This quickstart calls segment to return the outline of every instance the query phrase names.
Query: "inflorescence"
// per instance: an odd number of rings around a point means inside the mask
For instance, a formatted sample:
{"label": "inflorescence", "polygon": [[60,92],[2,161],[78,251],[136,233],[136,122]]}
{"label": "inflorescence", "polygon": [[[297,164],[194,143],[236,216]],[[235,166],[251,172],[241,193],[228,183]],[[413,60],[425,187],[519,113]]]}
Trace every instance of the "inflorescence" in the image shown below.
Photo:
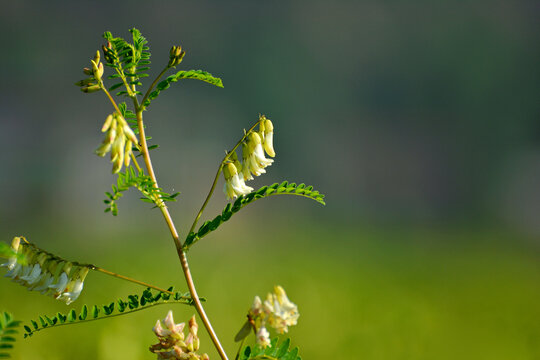
{"label": "inflorescence", "polygon": [[158,355],[157,359],[207,360],[209,360],[208,354],[196,355],[200,345],[200,341],[198,335],[198,326],[194,316],[190,319],[188,324],[189,328],[189,334],[186,338],[183,332],[186,323],[174,324],[172,311],[169,311],[163,322],[163,326],[158,319],[153,329],[154,333],[159,338],[159,343],[151,346],[150,351]]}
{"label": "inflorescence", "polygon": [[289,300],[284,290],[281,286],[274,286],[274,292],[268,294],[266,300],[262,302],[259,296],[255,296],[253,304],[248,313],[248,321],[256,335],[256,343],[265,348],[270,345],[270,336],[266,326],[274,328],[278,334],[282,334],[288,332],[288,327],[296,325],[299,315],[297,306]]}
{"label": "inflorescence", "polygon": [[27,241],[24,237],[15,237],[12,242],[11,247],[16,253],[21,255],[22,260],[15,256],[9,258],[7,263],[1,264],[2,267],[7,267],[8,271],[5,276],[33,291],[38,291],[43,294],[65,302],[66,304],[70,304],[78,298],[83,288],[83,282],[90,269],[90,266],[67,261],[47,252],[43,251]]}
{"label": "inflorescence", "polygon": [[223,172],[225,180],[224,191],[228,199],[233,199],[239,196],[248,194],[253,191],[253,188],[246,185],[244,181],[253,180],[253,175],[258,176],[266,172],[265,168],[273,163],[273,159],[267,159],[264,154],[265,153],[272,157],[275,157],[275,152],[273,146],[273,123],[263,115],[261,115],[258,123],[259,131],[250,131],[244,138],[242,145],[242,162],[240,162],[236,151],[232,152],[228,157],[223,166]]}

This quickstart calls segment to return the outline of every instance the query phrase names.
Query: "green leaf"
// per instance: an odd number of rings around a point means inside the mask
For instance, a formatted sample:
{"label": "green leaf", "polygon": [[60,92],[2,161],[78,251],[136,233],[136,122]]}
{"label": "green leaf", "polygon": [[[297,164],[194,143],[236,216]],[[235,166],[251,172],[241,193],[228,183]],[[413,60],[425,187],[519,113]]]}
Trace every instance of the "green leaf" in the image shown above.
{"label": "green leaf", "polygon": [[[0,313],[0,358],[9,358],[10,356],[9,352],[14,346],[16,339],[13,335],[18,333],[18,328],[22,322],[13,320],[13,316],[8,312]],[[27,329],[31,331],[30,327],[24,324],[24,329]]]}
{"label": "green leaf", "polygon": [[205,221],[201,227],[195,232],[188,235],[184,242],[184,250],[187,251],[192,245],[211,232],[216,230],[222,223],[230,219],[233,213],[237,212],[247,205],[259,199],[266,198],[275,195],[285,194],[305,197],[316,201],[325,206],[324,196],[317,191],[312,191],[313,187],[305,187],[305,184],[290,183],[284,180],[281,184],[275,183],[269,186],[264,186],[259,189],[244,196],[239,196],[232,204],[228,203],[220,215],[218,215],[212,220]]}
{"label": "green leaf", "polygon": [[278,338],[271,339],[271,343],[268,347],[264,348],[259,345],[254,346],[253,348],[249,346],[245,346],[240,353],[239,360],[251,360],[249,359],[258,360],[268,359],[271,360],[302,360],[298,355],[298,348],[296,348],[289,350],[290,343],[290,339],[287,339],[281,343],[278,342]]}
{"label": "green leaf", "polygon": [[187,71],[180,71],[173,75],[171,75],[164,80],[157,84],[155,90],[151,92],[143,105],[146,107],[150,106],[151,101],[159,96],[160,92],[169,88],[171,83],[176,82],[182,79],[195,79],[200,80],[219,87],[223,88],[222,80],[205,71],[201,70],[189,70]]}
{"label": "green leaf", "polygon": [[[184,294],[177,292],[171,297],[172,295],[149,289],[145,289],[141,295],[129,295],[125,301],[121,299],[101,306],[93,305],[90,311],[87,305],[83,305],[78,317],[75,309],[71,309],[67,314],[57,313],[57,315],[51,318],[45,315],[40,315],[38,318],[41,326],[35,320],[30,320],[33,329],[25,324],[24,328],[26,332],[25,337],[31,336],[36,332],[47,328],[89,321],[105,319],[110,317],[128,314],[132,312],[139,311],[156,305],[178,303],[188,305],[192,305],[192,300],[188,294]],[[18,321],[9,322],[10,326],[19,325]],[[0,337],[2,336],[2,319],[0,319]],[[206,299],[200,298],[201,302]],[[4,336],[8,333],[3,333]],[[118,310],[116,313],[115,308]]]}

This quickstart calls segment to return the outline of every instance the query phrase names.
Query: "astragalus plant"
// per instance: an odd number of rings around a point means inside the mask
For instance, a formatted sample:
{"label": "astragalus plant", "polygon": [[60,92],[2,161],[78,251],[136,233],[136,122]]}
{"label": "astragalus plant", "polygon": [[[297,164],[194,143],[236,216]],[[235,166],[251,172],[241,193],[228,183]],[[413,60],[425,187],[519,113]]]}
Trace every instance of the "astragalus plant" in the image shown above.
{"label": "astragalus plant", "polygon": [[[110,192],[106,192],[105,211],[117,215],[118,202],[123,193],[132,188],[140,192],[142,200],[151,204],[162,214],[174,242],[188,291],[176,292],[172,287],[165,289],[86,263],[65,259],[42,249],[22,236],[15,237],[10,246],[2,244],[0,254],[6,259],[7,277],[31,290],[64,302],[68,305],[76,301],[83,289],[86,277],[92,271],[101,272],[121,280],[134,282],[146,288],[140,294],[127,296],[103,305],[82,306],[56,315],[41,314],[23,326],[25,338],[49,328],[125,315],[161,304],[181,304],[193,306],[219,355],[223,360],[228,358],[207,316],[191,275],[186,254],[196,243],[218,228],[235,214],[254,201],[276,195],[296,195],[312,199],[324,205],[323,196],[310,186],[285,181],[256,189],[249,184],[254,178],[263,175],[274,162],[275,153],[273,141],[274,123],[263,114],[243,132],[239,131],[239,141],[230,148],[218,165],[209,191],[187,232],[181,237],[167,206],[167,202],[176,201],[178,193],[170,194],[159,187],[150,153],[157,145],[149,145],[150,138],[145,131],[145,117],[161,92],[180,80],[193,78],[223,88],[222,80],[203,70],[179,70],[164,78],[166,74],[180,65],[186,52],[179,46],[173,46],[163,69],[144,91],[140,90],[150,65],[150,53],[147,41],[137,29],[131,29],[132,43],[105,31],[105,43],[83,70],[85,78],[76,83],[83,92],[103,94],[112,107],[110,114],[95,114],[104,120],[101,126],[103,141],[94,152],[100,157],[109,156],[113,172],[118,177]],[[251,309],[246,302],[246,320],[239,332],[231,324],[231,334],[226,334],[240,343],[235,359],[299,359],[298,348],[289,349],[290,339],[271,338],[271,332],[280,335],[287,333],[289,327],[297,323],[299,316],[298,307],[288,298],[282,286],[276,286],[265,298],[255,297]],[[148,349],[160,359],[209,359],[208,355],[201,350],[195,314],[187,323],[175,323],[171,310],[162,321],[158,320],[153,328],[158,341]],[[0,357],[7,356],[14,343],[19,323],[8,313],[3,313],[0,320]],[[223,173],[223,188],[228,201],[221,213],[200,224],[203,214],[219,183]],[[252,345],[246,344],[252,334]]]}

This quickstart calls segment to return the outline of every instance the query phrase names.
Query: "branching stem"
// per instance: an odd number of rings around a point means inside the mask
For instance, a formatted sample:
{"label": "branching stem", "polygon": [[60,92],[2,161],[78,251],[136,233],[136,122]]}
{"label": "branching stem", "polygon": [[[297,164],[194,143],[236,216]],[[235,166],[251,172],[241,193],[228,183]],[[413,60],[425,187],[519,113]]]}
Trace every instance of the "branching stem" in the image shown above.
{"label": "branching stem", "polygon": [[221,162],[215,175],[214,180],[207,196],[201,208],[196,216],[188,233],[189,234],[193,232],[205,209],[209,201],[212,196],[224,164],[231,155],[242,143],[246,138],[250,132],[254,130],[254,129],[261,121],[257,121],[249,130],[245,132],[244,136],[237,143],[232,149],[232,150],[228,152]]}
{"label": "branching stem", "polygon": [[156,86],[158,82],[162,77],[165,73],[167,71],[171,68],[169,67],[167,65],[155,79],[150,86],[144,96],[141,102],[141,103],[143,107],[146,105],[144,105],[154,87]]}
{"label": "branching stem", "polygon": [[[190,271],[186,255],[184,251],[177,231],[168,209],[164,202],[159,199],[155,199],[159,202],[157,204],[161,211],[173,238],[188,288],[198,313],[222,360],[228,360],[227,356],[209,320],[199,299]],[[133,99],[139,132],[141,150],[148,173],[152,180],[154,188],[158,188],[157,179],[151,161],[146,140],[142,114],[143,108],[138,102],[136,98]]]}

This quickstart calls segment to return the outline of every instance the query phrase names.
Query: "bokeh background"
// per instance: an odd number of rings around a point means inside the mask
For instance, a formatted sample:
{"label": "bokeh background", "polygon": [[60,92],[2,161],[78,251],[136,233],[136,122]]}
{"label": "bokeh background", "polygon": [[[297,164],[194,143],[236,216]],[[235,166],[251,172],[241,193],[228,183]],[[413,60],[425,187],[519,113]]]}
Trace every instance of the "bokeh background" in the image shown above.
{"label": "bokeh background", "polygon": [[[203,200],[222,155],[263,112],[274,121],[277,159],[267,173],[252,183],[257,187],[286,179],[311,184],[327,195],[327,207],[299,198],[273,198],[253,204],[188,253],[200,294],[208,298],[206,308],[228,352],[233,355],[238,347],[232,340],[256,294],[263,295],[275,284],[283,285],[302,313],[298,325],[289,332],[305,359],[540,359],[540,85],[539,6],[537,1],[343,1],[94,1],[2,1],[0,20],[2,47],[0,62],[0,229],[4,242],[19,234],[47,250],[165,287],[185,288],[172,243],[161,216],[132,191],[120,200],[118,218],[104,213],[103,194],[114,180],[108,162],[92,153],[102,140],[100,126],[111,108],[103,95],[83,94],[72,84],[83,77],[81,71],[102,43],[101,34],[106,30],[127,38],[130,27],[137,27],[150,40],[155,75],[166,61],[171,44],[181,44],[188,53],[180,69],[204,69],[224,79],[224,90],[193,80],[182,81],[161,95],[146,115],[149,134],[162,146],[152,156],[163,189],[182,192],[178,202],[169,206],[183,235]],[[150,327],[169,310],[165,305],[129,316],[44,331],[16,344],[14,359],[151,359],[147,347],[155,341]],[[68,309],[64,305],[5,280],[0,282],[0,308],[23,320]],[[133,285],[92,272],[76,305],[99,304],[143,290]],[[212,218],[227,203],[223,193],[217,192],[204,218]],[[195,310],[181,305],[174,307],[176,320],[187,320]],[[203,348],[216,360],[208,338],[203,338]]]}

